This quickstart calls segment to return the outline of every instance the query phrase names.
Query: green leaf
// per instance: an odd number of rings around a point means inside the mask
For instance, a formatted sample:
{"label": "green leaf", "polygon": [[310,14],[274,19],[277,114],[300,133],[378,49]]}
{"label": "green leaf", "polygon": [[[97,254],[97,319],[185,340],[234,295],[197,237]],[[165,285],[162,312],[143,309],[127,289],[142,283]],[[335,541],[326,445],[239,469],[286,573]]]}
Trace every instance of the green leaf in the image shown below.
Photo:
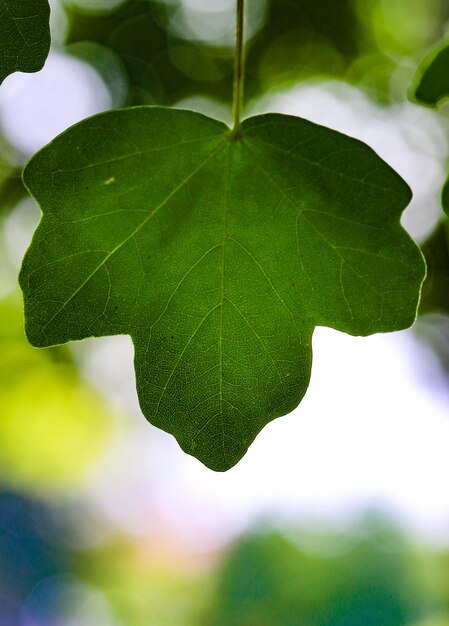
{"label": "green leaf", "polygon": [[310,377],[312,332],[316,325],[328,326],[356,335],[407,328],[414,322],[424,268],[421,253],[398,222],[411,194],[405,182],[368,147],[356,140],[296,117],[271,114],[246,119],[239,140],[232,139],[229,129],[221,123],[193,112],[153,107],[138,107],[100,114],[69,129],[31,159],[24,172],[24,182],[43,209],[43,217],[24,261],[20,279],[25,298],[26,333],[33,346],[45,346],[93,336],[129,334],[134,342],[137,388],[143,414],[155,425],[174,435],[183,449],[214,470],[226,470],[236,463],[265,424],[295,408],[305,393]]}
{"label": "green leaf", "polygon": [[448,216],[449,214],[449,179],[448,179],[443,187],[441,201],[442,199],[442,205],[443,209]]}
{"label": "green leaf", "polygon": [[0,83],[9,75],[16,71],[35,72],[42,68],[48,54],[50,46],[50,39],[49,20],[50,8],[47,0],[0,0]]}
{"label": "green leaf", "polygon": [[425,258],[427,267],[427,275],[422,290],[422,295],[419,309],[420,313],[438,312],[449,314],[449,221],[444,219],[421,247],[422,252]]}
{"label": "green leaf", "polygon": [[4,215],[9,213],[23,198],[27,196],[27,192],[23,184],[21,176],[21,169],[11,164],[0,153],[0,220]]}
{"label": "green leaf", "polygon": [[422,104],[434,107],[438,105],[449,96],[449,46],[447,41],[433,49],[430,53],[423,61],[418,71],[413,90],[416,100]]}
{"label": "green leaf", "polygon": [[[422,251],[425,257],[428,270],[426,280],[423,286],[420,313],[437,312],[449,313],[449,250],[448,219],[443,219],[435,230],[422,246]],[[418,72],[418,77],[413,91],[418,102],[435,107],[441,104],[449,95],[449,46],[447,40],[435,48],[423,62]],[[449,216],[449,178],[443,188],[441,197],[443,210]]]}

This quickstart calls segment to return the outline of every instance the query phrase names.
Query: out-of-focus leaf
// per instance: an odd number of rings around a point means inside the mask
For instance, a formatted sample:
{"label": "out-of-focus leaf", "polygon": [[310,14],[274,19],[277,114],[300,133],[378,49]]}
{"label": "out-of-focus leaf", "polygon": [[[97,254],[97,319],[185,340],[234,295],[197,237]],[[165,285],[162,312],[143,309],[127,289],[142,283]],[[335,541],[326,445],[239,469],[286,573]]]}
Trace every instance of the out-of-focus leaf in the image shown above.
{"label": "out-of-focus leaf", "polygon": [[377,533],[357,537],[334,536],[334,550],[326,554],[326,549],[315,553],[310,548],[306,550],[278,533],[256,532],[241,538],[229,552],[221,568],[216,586],[217,592],[201,626],[255,626],[261,624],[276,626],[387,626],[402,626],[413,623],[420,617],[423,604],[417,581],[413,579],[413,562],[400,535],[392,529],[387,527]]}
{"label": "out-of-focus leaf", "polygon": [[442,203],[443,209],[448,216],[449,214],[449,179],[448,179],[445,184],[443,188],[442,195]]}
{"label": "out-of-focus leaf", "polygon": [[413,91],[416,99],[422,104],[434,107],[438,105],[449,96],[449,44],[446,42],[439,45],[425,58],[418,71],[418,73]]}
{"label": "out-of-focus leaf", "polygon": [[56,361],[53,355],[54,349],[39,351],[33,350],[27,343],[23,334],[22,308],[12,300],[0,302],[0,429],[0,470],[2,483],[18,488],[33,491],[60,489],[82,481],[89,466],[106,447],[111,426],[111,417],[100,398],[79,376],[74,366],[66,359]]}
{"label": "out-of-focus leaf", "polygon": [[[433,312],[444,312],[449,313],[449,221],[444,219],[427,241],[423,244],[422,249],[427,262],[428,272],[427,278],[423,286],[422,299],[420,311],[424,313]],[[421,103],[437,107],[443,100],[449,96],[449,46],[447,42],[435,48],[423,62],[418,74],[413,92],[417,100]],[[442,195],[442,203],[443,209],[449,216],[449,179],[443,188]]]}
{"label": "out-of-focus leaf", "polygon": [[101,114],[72,127],[32,158],[25,170],[24,181],[42,208],[43,217],[23,264],[20,281],[24,292],[27,336],[35,346],[45,346],[93,336],[130,334],[134,342],[137,385],[142,410],[152,423],[174,435],[184,450],[215,470],[225,470],[236,464],[265,423],[294,409],[305,393],[310,375],[312,330],[318,324],[361,335],[404,329],[413,323],[425,267],[419,250],[398,223],[411,195],[406,183],[369,148],[357,140],[299,118],[270,114],[244,120],[241,135],[235,140],[226,125],[196,113],[155,107],[139,107]]}
{"label": "out-of-focus leaf", "polygon": [[35,72],[42,68],[49,52],[50,42],[49,16],[50,12],[48,0],[0,0],[0,83],[9,75],[16,71]]}
{"label": "out-of-focus leaf", "polygon": [[[381,104],[388,105],[392,100],[392,76],[398,73],[398,59],[389,56],[378,51],[374,51],[357,57],[348,70],[346,76],[346,80],[367,92],[371,96],[377,100]],[[408,74],[406,83],[409,79]]]}
{"label": "out-of-focus leaf", "polygon": [[0,217],[5,214],[9,213],[27,194],[26,189],[23,184],[20,169],[6,164],[0,155]]}
{"label": "out-of-focus leaf", "polygon": [[[423,315],[416,329],[417,336],[429,346],[436,355],[443,371],[447,377],[449,370],[449,229],[449,220],[445,217],[421,247],[427,263],[427,276],[423,286],[419,313]],[[412,91],[413,96],[419,103],[434,107],[440,105],[449,95],[449,46],[447,41],[436,47],[423,62],[418,71]],[[449,215],[449,179],[443,188],[442,195],[442,204],[444,212]]]}
{"label": "out-of-focus leaf", "polygon": [[427,276],[423,286],[420,307],[420,313],[439,312],[449,314],[449,222],[446,218],[438,226],[432,234],[421,247],[423,253],[427,264]]}
{"label": "out-of-focus leaf", "polygon": [[250,45],[247,53],[248,81],[251,94],[258,95],[268,87],[291,83],[299,79],[319,75],[343,76],[350,62],[360,53],[360,28],[352,0],[300,0],[270,0],[267,4],[267,11],[265,23]]}
{"label": "out-of-focus leaf", "polygon": [[[420,311],[424,313],[431,312],[444,312],[449,313],[449,249],[448,245],[449,221],[444,219],[427,241],[423,244],[422,249],[427,262],[428,274],[423,289]],[[437,107],[443,100],[449,96],[449,46],[447,42],[440,45],[429,54],[420,67],[413,91],[415,98],[421,103]],[[442,203],[443,209],[449,216],[449,179],[443,188],[442,195]]]}
{"label": "out-of-focus leaf", "polygon": [[21,200],[28,195],[28,193],[22,181],[22,171],[23,167],[19,164],[21,160],[19,155],[4,137],[0,129],[0,219],[12,211]]}

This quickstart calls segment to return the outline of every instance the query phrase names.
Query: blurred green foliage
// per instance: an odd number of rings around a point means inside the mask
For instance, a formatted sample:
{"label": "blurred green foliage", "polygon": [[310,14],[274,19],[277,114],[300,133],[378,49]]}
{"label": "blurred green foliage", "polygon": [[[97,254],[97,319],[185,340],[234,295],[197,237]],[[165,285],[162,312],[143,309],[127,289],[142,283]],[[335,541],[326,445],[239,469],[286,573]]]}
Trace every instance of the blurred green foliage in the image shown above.
{"label": "blurred green foliage", "polygon": [[423,253],[426,260],[427,270],[427,277],[423,285],[420,309],[420,314],[437,312],[444,313],[449,313],[449,220],[443,219],[431,235],[424,243],[421,247]]}
{"label": "blurred green foliage", "polygon": [[26,341],[23,330],[22,307],[20,301],[11,297],[0,301],[0,413],[0,481],[2,485],[33,492],[51,494],[77,485],[84,479],[90,466],[107,448],[114,421],[103,400],[81,378],[67,350],[61,347],[44,350],[35,350]]}
{"label": "blurred green foliage", "polygon": [[[427,266],[427,277],[423,286],[420,311],[424,316],[417,328],[419,338],[424,339],[436,354],[445,374],[449,378],[449,219],[449,177],[442,190],[441,197],[442,208],[446,215],[441,217],[440,222],[421,247]],[[411,93],[411,97],[423,105],[443,110],[443,105],[449,96],[449,44],[447,38],[438,43],[425,57],[417,71]],[[426,316],[425,314],[439,314]]]}
{"label": "blurred green foliage", "polygon": [[[73,6],[69,8],[68,44],[83,41],[94,41],[112,49],[126,69],[130,85],[129,104],[151,103],[168,104],[187,97],[200,94],[228,101],[232,92],[233,46],[215,42],[198,41],[189,31],[187,23],[174,30],[172,24],[181,11],[179,3],[164,3],[152,0],[128,0],[112,12],[98,14],[77,10]],[[351,0],[342,0],[336,3],[331,0],[306,0],[299,2],[292,0],[253,0],[249,10],[264,12],[265,19],[248,45],[246,90],[248,98],[260,95],[268,86],[284,84],[305,76],[320,74],[340,75],[359,51],[359,25]],[[223,15],[224,24],[232,32],[235,17],[233,12]],[[207,20],[204,16],[204,24],[207,29]]]}
{"label": "blurred green foliage", "polygon": [[[415,1],[411,11],[410,2],[374,0],[252,0],[248,3],[249,13],[261,16],[255,29],[251,29],[247,49],[246,97],[250,99],[264,94],[266,90],[290,85],[300,80],[326,76],[346,79],[367,89],[373,96],[386,102],[393,96],[390,89],[393,75],[409,55],[419,55],[439,34],[441,25],[449,15],[447,5],[443,0]],[[204,41],[199,27],[192,32],[191,22],[195,17],[206,33],[214,12],[206,2],[195,11],[180,0],[127,0],[114,9],[98,13],[84,10],[72,2],[68,6],[69,24],[66,43],[92,41],[112,49],[127,73],[130,89],[127,104],[153,103],[170,104],[194,95],[202,95],[229,102],[232,91],[233,39]],[[233,32],[234,10],[220,14],[226,32]]]}
{"label": "blurred green foliage", "polygon": [[[10,626],[23,626],[21,619],[25,613],[35,626],[55,626],[72,622],[83,625],[146,626],[326,626],[449,626],[449,552],[418,548],[410,543],[388,520],[369,518],[345,531],[291,527],[287,530],[253,527],[224,550],[200,556],[184,549],[167,535],[125,537],[121,534],[110,534],[102,547],[77,548],[65,513],[54,507],[50,510],[43,502],[0,491],[0,623]],[[83,597],[75,604],[73,588],[80,585],[103,600],[96,612],[83,613]],[[106,607],[110,619],[103,621],[101,607]]]}
{"label": "blurred green foliage", "polygon": [[378,529],[370,527],[355,529],[353,536],[335,535],[323,545],[317,544],[316,552],[307,548],[307,543],[295,541],[293,536],[287,537],[277,532],[252,533],[240,539],[228,555],[217,581],[217,591],[210,612],[203,623],[212,626],[255,626],[263,623],[272,626],[382,626],[403,626],[419,619],[423,612],[424,604],[411,555],[399,533],[386,525],[380,524]]}
{"label": "blurred green foliage", "polygon": [[423,104],[434,107],[442,103],[445,98],[449,97],[449,74],[448,70],[449,64],[449,43],[446,41],[434,48],[423,62],[418,74],[417,83],[414,92],[416,99]]}
{"label": "blurred green foliage", "polygon": [[[74,560],[74,571],[79,578],[88,582],[103,593],[112,606],[119,626],[198,626],[198,616],[203,610],[210,597],[214,574],[209,567],[205,568],[193,555],[183,554],[182,548],[178,547],[178,551],[162,540],[140,537],[136,542],[119,536],[114,538],[113,542],[99,549],[79,551]],[[175,545],[177,540],[171,538]]]}
{"label": "blurred green foliage", "polygon": [[21,175],[21,169],[10,164],[6,158],[0,153],[0,215],[9,213],[27,194],[26,190],[22,182]]}

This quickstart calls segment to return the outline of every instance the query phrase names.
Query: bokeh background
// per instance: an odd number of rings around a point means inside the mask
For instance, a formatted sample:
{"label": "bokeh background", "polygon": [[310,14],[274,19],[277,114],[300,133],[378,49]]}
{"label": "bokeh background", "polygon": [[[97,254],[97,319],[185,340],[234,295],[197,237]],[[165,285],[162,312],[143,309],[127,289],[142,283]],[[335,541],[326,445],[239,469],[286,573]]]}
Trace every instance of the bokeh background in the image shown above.
{"label": "bokeh background", "polygon": [[40,213],[22,185],[19,172],[30,155],[71,124],[101,110],[143,103],[191,108],[230,122],[236,0],[52,0],[52,50],[44,69],[36,75],[15,74],[4,81],[0,94],[0,626],[449,626],[449,253],[442,223],[440,192],[446,176],[449,133],[448,105],[437,111],[419,106],[411,97],[418,65],[429,49],[448,34],[449,4],[442,0],[248,0],[246,115],[272,110],[302,116],[364,140],[405,178],[415,195],[402,223],[436,260],[440,273],[427,285],[419,319],[413,330],[361,339],[319,327],[314,336],[314,365],[309,393],[297,410],[267,426],[235,469],[217,475],[181,451],[171,437],[150,426],[139,412],[134,383],[132,346],[128,336],[97,339],[39,351],[26,344],[17,274]]}

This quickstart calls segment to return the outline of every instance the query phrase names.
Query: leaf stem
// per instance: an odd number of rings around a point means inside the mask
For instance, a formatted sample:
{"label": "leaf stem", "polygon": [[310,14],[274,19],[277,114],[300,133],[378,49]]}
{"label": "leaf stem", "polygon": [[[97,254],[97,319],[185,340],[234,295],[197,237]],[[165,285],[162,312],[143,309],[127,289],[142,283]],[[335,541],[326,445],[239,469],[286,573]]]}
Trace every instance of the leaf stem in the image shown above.
{"label": "leaf stem", "polygon": [[237,0],[237,28],[234,71],[233,111],[233,124],[232,137],[237,138],[240,131],[240,120],[243,98],[244,77],[245,67],[244,34],[244,16],[245,8],[244,6],[245,0]]}

